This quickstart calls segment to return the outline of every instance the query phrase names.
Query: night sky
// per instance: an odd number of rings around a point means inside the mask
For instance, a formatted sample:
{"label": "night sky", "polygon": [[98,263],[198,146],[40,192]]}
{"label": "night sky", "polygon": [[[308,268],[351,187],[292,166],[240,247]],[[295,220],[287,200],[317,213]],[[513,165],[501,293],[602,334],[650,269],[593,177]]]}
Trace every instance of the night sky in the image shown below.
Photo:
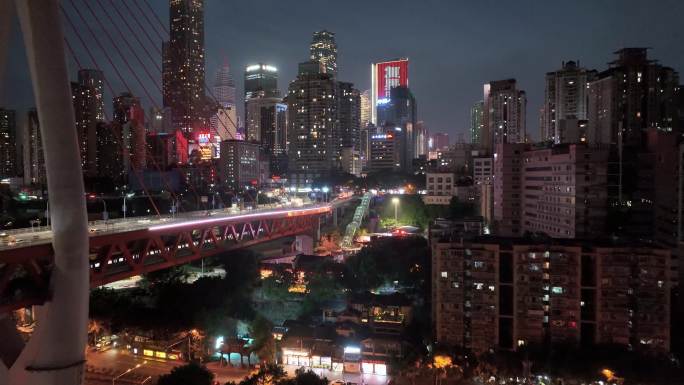
{"label": "night sky", "polygon": [[[238,95],[242,95],[242,71],[246,65],[261,61],[277,65],[280,77],[279,86],[283,93],[296,74],[297,63],[306,60],[312,31],[327,29],[337,34],[339,79],[353,82],[361,91],[370,87],[370,65],[372,61],[401,57],[410,58],[410,87],[417,98],[419,119],[424,120],[432,132],[443,131],[455,136],[468,130],[470,105],[482,97],[482,84],[487,81],[515,77],[528,96],[527,127],[533,137],[538,138],[538,112],[543,98],[545,73],[559,68],[563,60],[579,60],[583,66],[603,70],[613,58],[612,52],[625,46],[644,46],[652,48],[649,56],[679,71],[684,70],[684,0],[638,1],[634,0],[528,1],[345,0],[341,1],[319,0],[205,0],[205,29],[207,82],[211,84],[218,65],[227,59],[237,83]],[[28,72],[20,36],[17,31],[11,44],[5,85],[0,93],[0,106],[23,109],[33,105]],[[64,5],[116,90],[123,91],[122,86],[72,9],[72,3],[80,6],[85,17],[89,15],[81,0],[63,0]],[[114,62],[137,95],[145,95],[109,43],[98,24],[93,22],[92,27],[110,50]],[[161,59],[155,50],[140,51],[135,39],[129,39],[151,73],[158,75],[150,61],[160,64]],[[67,24],[66,33],[84,67],[91,66],[85,51],[81,48],[71,28]],[[168,1],[150,0],[161,19],[168,24]],[[115,38],[115,34],[102,11],[98,11],[97,0],[88,0]],[[150,80],[143,80],[158,104],[161,100],[160,94]],[[132,55],[127,56],[140,78],[147,78],[145,73]],[[75,80],[77,67],[71,57],[69,61]],[[108,109],[111,104],[111,94],[106,92]],[[143,98],[144,107],[150,107],[149,99]],[[137,12],[131,5],[133,0],[125,0],[130,9]],[[110,0],[98,0],[110,8]],[[156,34],[149,32],[156,42],[160,41]],[[119,41],[121,49],[125,51],[127,47]],[[156,83],[161,87],[160,75]]]}

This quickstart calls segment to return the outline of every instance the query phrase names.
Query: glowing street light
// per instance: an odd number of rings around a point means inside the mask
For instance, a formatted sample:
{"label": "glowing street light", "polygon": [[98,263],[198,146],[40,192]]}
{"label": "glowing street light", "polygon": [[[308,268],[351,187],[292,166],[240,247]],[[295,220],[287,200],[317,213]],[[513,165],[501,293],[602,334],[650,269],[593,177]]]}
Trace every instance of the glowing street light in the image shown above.
{"label": "glowing street light", "polygon": [[394,205],[394,212],[395,222],[398,222],[398,208],[400,201],[398,197],[394,197],[393,199],[392,197],[392,202]]}

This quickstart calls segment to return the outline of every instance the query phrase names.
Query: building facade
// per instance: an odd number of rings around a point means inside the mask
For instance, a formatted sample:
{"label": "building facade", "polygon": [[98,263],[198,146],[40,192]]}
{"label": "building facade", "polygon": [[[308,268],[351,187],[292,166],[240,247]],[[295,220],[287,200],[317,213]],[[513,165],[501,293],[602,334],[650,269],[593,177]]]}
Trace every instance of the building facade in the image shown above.
{"label": "building facade", "polygon": [[310,60],[318,61],[322,64],[325,71],[333,77],[337,77],[337,46],[334,33],[323,29],[322,31],[314,32],[310,46]]}
{"label": "building facade", "polygon": [[162,64],[163,102],[164,107],[170,107],[172,114],[173,129],[181,129],[189,138],[192,132],[200,126],[206,126],[209,119],[205,91],[204,7],[204,0],[170,0],[169,21],[170,28],[169,35],[169,40],[163,43]]}
{"label": "building facade", "polygon": [[471,107],[470,114],[470,140],[473,145],[482,145],[482,137],[484,126],[484,101],[478,101]]}
{"label": "building facade", "polygon": [[490,151],[494,148],[495,144],[504,143],[524,143],[526,139],[526,106],[527,102],[525,92],[517,88],[517,84],[515,79],[507,79],[505,80],[493,81],[484,85],[484,96],[483,100],[484,104],[482,140],[483,146]]}
{"label": "building facade", "polygon": [[12,178],[18,176],[17,161],[17,142],[16,119],[16,112],[13,110],[0,108],[0,175],[4,178]]}
{"label": "building facade", "polygon": [[592,81],[597,74],[596,70],[589,70],[580,66],[578,61],[562,62],[562,68],[557,71],[547,73],[545,79],[545,89],[543,111],[540,119],[541,127],[541,141],[551,141],[555,143],[577,143],[574,136],[568,137],[564,125],[567,125],[567,120],[580,121],[586,121],[588,115],[587,111],[588,95],[588,83]]}
{"label": "building facade", "polygon": [[221,157],[219,161],[219,172],[220,182],[224,188],[240,191],[250,186],[258,186],[260,174],[259,145],[247,141],[233,140],[221,141]]}
{"label": "building facade", "polygon": [[591,346],[597,344],[617,344],[637,349],[667,351],[670,345],[670,324],[669,251],[646,245],[630,244],[611,241],[589,243],[577,240],[539,242],[491,237],[483,237],[462,241],[434,235],[431,239],[433,280],[432,297],[434,335],[437,342],[471,349],[478,354],[493,348],[516,350],[528,345],[539,346],[554,344]]}
{"label": "building facade", "polygon": [[333,171],[339,168],[339,149],[336,137],[339,123],[338,118],[339,99],[337,83],[331,75],[324,72],[322,64],[317,62],[305,62],[299,64],[299,73],[296,80],[290,83],[287,99],[288,109],[288,126],[287,133],[289,140],[288,163],[290,177],[296,185],[311,185],[315,179],[329,176]]}
{"label": "building facade", "polygon": [[[591,143],[610,143],[617,144],[620,139],[624,146],[639,146],[647,129],[654,128],[667,132],[672,131],[679,132],[681,123],[677,111],[677,97],[679,90],[679,76],[676,71],[648,58],[647,48],[625,48],[615,52],[617,59],[610,63],[610,68],[598,74],[594,81],[589,82],[587,140]],[[622,137],[617,135],[622,129]]]}

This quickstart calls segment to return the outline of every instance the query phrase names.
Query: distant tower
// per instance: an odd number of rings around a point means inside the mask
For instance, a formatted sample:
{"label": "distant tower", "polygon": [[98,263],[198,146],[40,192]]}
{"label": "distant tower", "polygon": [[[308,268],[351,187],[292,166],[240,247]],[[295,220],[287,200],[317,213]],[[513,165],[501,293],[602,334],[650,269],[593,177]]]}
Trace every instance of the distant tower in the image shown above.
{"label": "distant tower", "polygon": [[203,6],[203,0],[170,0],[170,10],[169,14],[170,26],[169,41],[163,42],[163,66],[162,70],[163,84],[163,101],[164,107],[170,107],[172,111],[173,129],[179,128],[188,136],[196,126],[206,124],[206,105],[204,88],[205,84],[204,35]]}
{"label": "distant tower", "polygon": [[471,110],[470,139],[472,144],[482,145],[483,118],[484,108],[484,101],[478,101],[472,106]]}
{"label": "distant tower", "polygon": [[40,131],[40,126],[36,109],[30,109],[27,114],[26,124],[24,134],[24,180],[26,184],[42,185],[46,185],[45,158],[43,151],[42,138]]}
{"label": "distant tower", "polygon": [[484,111],[483,116],[484,125],[482,133],[482,146],[491,151],[494,149],[494,144],[503,143],[524,143],[526,136],[526,105],[527,101],[525,92],[517,89],[516,79],[505,79],[507,80],[492,81],[484,85]]}
{"label": "distant tower", "polygon": [[588,83],[593,80],[597,72],[580,67],[577,61],[562,62],[562,69],[546,74],[545,94],[541,120],[542,141],[552,140],[557,143],[565,142],[562,132],[564,121],[570,120],[583,121],[587,119]]}
{"label": "distant tower", "polygon": [[89,176],[94,176],[97,171],[97,148],[96,150],[97,137],[96,126],[99,121],[98,117],[103,113],[103,107],[97,97],[102,95],[96,86],[91,85],[93,82],[87,80],[83,83],[77,82],[71,82],[73,104],[74,110],[76,127],[79,144],[79,149],[81,153],[81,164],[83,172]]}
{"label": "distant tower", "polygon": [[146,164],[146,137],[144,117],[144,111],[138,98],[129,93],[121,93],[119,97],[114,98],[113,113],[114,120],[112,124],[119,125],[115,132],[120,130],[122,143],[124,152],[122,159],[123,164],[126,171],[132,168],[138,170],[144,168]]}
{"label": "distant tower", "polygon": [[360,96],[360,110],[361,128],[366,127],[371,121],[371,99],[370,90],[365,90]]}
{"label": "distant tower", "polygon": [[262,63],[246,66],[244,77],[244,95],[245,101],[257,97],[279,97],[280,95],[277,84],[278,80],[278,75],[277,68],[274,66]]}
{"label": "distant tower", "polygon": [[314,32],[310,48],[310,59],[322,63],[326,73],[327,73],[334,77],[337,77],[337,45],[335,41],[335,34],[326,30],[321,30],[323,31]]}
{"label": "distant tower", "polygon": [[82,69],[78,71],[78,83],[82,86],[92,87],[94,90],[94,95],[93,93],[95,108],[95,119],[98,121],[105,121],[104,104],[104,76],[102,71],[95,69]]}
{"label": "distant tower", "polygon": [[211,118],[211,124],[212,132],[220,137],[222,140],[235,139],[237,134],[238,122],[235,97],[236,97],[236,90],[234,81],[228,64],[224,62],[224,65],[217,71],[213,87],[213,95],[216,99],[218,105],[217,109]]}
{"label": "distant tower", "polygon": [[16,114],[14,110],[4,109],[0,108],[0,176],[4,178],[17,176],[17,155]]}

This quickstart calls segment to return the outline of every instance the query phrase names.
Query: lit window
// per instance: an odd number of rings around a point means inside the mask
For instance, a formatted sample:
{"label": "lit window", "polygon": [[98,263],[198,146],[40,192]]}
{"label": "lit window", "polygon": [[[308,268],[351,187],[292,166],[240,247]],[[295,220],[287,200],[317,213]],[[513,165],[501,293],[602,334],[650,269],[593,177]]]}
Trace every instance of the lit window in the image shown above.
{"label": "lit window", "polygon": [[448,277],[448,273],[446,271],[442,271],[441,273],[441,277],[443,278],[447,278]]}

